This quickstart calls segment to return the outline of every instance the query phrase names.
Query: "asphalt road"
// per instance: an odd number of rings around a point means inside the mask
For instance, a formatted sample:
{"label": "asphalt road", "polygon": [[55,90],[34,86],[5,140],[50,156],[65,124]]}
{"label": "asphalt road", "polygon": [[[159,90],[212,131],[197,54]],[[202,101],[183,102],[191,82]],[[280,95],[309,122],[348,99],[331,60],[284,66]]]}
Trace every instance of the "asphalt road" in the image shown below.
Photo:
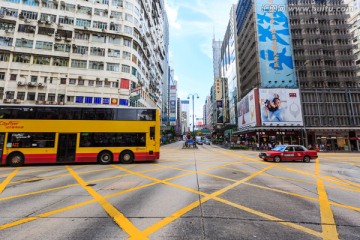
{"label": "asphalt road", "polygon": [[268,163],[259,159],[256,152],[224,149],[217,146],[199,146],[199,149],[181,149],[183,141],[161,147],[161,159],[157,162],[126,165],[99,165],[95,164],[26,166],[20,168],[0,167],[0,240],[17,239],[202,239],[360,239],[360,154],[341,153],[343,154],[320,153],[319,159],[310,163],[297,162],[281,163]]}

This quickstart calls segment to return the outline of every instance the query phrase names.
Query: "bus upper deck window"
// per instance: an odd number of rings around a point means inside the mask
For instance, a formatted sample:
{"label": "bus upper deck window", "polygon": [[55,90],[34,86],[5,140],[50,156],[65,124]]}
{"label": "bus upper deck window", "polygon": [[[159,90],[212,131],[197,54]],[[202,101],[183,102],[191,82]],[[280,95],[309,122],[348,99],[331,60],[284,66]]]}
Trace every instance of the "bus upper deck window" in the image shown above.
{"label": "bus upper deck window", "polygon": [[155,127],[150,127],[150,139],[153,139],[151,140],[155,139]]}

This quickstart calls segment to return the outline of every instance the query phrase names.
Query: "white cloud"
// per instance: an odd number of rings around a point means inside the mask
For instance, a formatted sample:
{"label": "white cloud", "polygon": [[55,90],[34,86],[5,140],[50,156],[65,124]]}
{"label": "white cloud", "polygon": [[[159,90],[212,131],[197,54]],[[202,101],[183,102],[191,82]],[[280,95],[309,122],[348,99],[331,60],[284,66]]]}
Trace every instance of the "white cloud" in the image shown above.
{"label": "white cloud", "polygon": [[178,30],[181,29],[181,25],[177,18],[178,16],[178,11],[179,7],[177,6],[169,5],[167,0],[165,3],[165,6],[169,22],[170,28],[174,30]]}
{"label": "white cloud", "polygon": [[[166,0],[166,7],[169,20],[171,36],[176,37],[203,36],[203,42],[198,43],[198,46],[207,57],[212,58],[212,40],[215,34],[215,39],[223,39],[224,34],[229,20],[231,5],[236,3],[236,0],[224,0],[220,1],[216,0],[181,0],[183,1],[175,0]],[[178,14],[180,9],[192,12],[192,15],[198,15],[200,20],[181,19]]]}

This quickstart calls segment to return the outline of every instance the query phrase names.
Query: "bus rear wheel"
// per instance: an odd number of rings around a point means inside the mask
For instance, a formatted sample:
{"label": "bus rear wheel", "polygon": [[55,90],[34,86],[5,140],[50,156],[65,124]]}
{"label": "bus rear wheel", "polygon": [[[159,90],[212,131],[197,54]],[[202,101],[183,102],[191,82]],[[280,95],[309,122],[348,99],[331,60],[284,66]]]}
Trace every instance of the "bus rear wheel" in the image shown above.
{"label": "bus rear wheel", "polygon": [[132,152],[130,151],[125,151],[121,153],[120,158],[121,159],[119,159],[121,163],[125,164],[129,164],[134,162],[134,156]]}
{"label": "bus rear wheel", "polygon": [[113,156],[111,152],[107,151],[103,151],[99,153],[98,158],[98,162],[102,164],[110,164],[113,160]]}
{"label": "bus rear wheel", "polygon": [[24,163],[24,155],[22,153],[16,152],[18,153],[12,153],[8,156],[7,161],[8,165],[13,166],[11,167],[15,167],[22,166]]}

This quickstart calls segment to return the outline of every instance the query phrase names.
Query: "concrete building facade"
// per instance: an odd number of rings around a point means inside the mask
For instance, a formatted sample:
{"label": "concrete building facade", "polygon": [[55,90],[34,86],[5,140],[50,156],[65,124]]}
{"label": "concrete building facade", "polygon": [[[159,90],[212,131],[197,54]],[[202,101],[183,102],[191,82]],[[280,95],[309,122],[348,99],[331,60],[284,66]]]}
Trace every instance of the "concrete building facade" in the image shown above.
{"label": "concrete building facade", "polygon": [[162,108],[162,83],[166,77],[166,66],[168,51],[168,25],[163,0],[148,1],[124,0],[96,0],[82,1],[65,0],[41,1],[3,0],[0,12],[0,98],[6,103],[67,104],[108,104],[128,106],[142,106]]}

